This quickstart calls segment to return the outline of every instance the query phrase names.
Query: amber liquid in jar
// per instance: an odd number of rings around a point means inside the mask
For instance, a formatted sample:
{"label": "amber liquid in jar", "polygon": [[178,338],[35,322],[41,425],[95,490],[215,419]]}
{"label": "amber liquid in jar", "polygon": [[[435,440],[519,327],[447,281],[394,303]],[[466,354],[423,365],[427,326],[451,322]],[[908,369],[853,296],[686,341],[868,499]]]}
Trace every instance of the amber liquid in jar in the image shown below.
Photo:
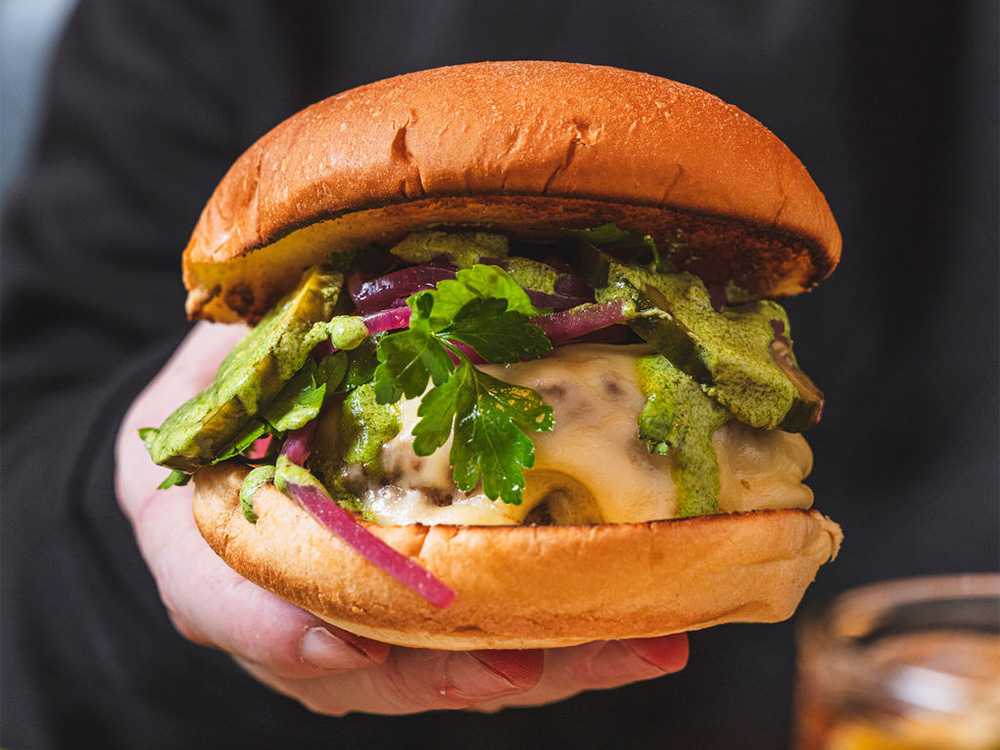
{"label": "amber liquid in jar", "polygon": [[880,584],[843,595],[823,612],[807,619],[800,631],[796,704],[796,750],[1000,750],[1000,575],[943,577]]}

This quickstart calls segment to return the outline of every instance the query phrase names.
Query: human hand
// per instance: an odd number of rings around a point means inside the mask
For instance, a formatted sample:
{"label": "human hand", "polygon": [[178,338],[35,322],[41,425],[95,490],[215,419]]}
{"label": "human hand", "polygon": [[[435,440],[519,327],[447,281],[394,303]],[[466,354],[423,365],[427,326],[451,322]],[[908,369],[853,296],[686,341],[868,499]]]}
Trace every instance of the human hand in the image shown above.
{"label": "human hand", "polygon": [[341,715],[354,711],[381,714],[402,714],[449,707],[494,710],[513,705],[537,705],[557,701],[586,690],[614,687],[680,670],[687,660],[687,636],[594,643],[569,648],[544,650],[447,652],[392,646],[345,632],[244,579],[228,567],[204,542],[192,518],[192,486],[156,490],[166,471],[151,462],[138,435],[139,428],[159,425],[173,409],[206,386],[225,354],[245,332],[239,326],[199,323],[169,362],[133,404],[123,422],[116,445],[116,483],[119,505],[132,523],[140,547],[176,629],[190,641],[229,652],[254,678],[321,713]]}

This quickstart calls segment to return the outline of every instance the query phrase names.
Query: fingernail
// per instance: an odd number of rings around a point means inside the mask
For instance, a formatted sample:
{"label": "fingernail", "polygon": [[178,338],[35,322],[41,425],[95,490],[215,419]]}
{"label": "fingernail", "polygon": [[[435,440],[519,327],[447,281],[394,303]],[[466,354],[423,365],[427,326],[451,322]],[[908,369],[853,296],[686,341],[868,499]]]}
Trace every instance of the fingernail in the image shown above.
{"label": "fingernail", "polygon": [[679,671],[685,667],[688,659],[688,643],[686,633],[645,639],[634,639],[623,641],[624,646],[637,657],[657,668],[668,673]]}
{"label": "fingernail", "polygon": [[362,668],[370,666],[374,663],[365,652],[353,644],[335,635],[323,627],[315,627],[308,630],[303,637],[300,646],[300,654],[303,661],[325,670],[346,670]]}
{"label": "fingernail", "polygon": [[598,678],[618,681],[640,679],[658,676],[665,673],[677,671],[683,667],[687,657],[686,637],[682,635],[654,639],[642,640],[613,641],[608,643],[592,658],[591,669]]}
{"label": "fingernail", "polygon": [[598,651],[593,656],[590,667],[595,677],[599,679],[616,681],[633,679],[648,672],[648,665],[638,658],[619,641],[611,641],[606,644]]}
{"label": "fingernail", "polygon": [[480,698],[497,697],[518,692],[522,689],[504,673],[471,653],[457,652],[448,656],[444,663],[444,673],[448,684],[456,691],[469,698]]}

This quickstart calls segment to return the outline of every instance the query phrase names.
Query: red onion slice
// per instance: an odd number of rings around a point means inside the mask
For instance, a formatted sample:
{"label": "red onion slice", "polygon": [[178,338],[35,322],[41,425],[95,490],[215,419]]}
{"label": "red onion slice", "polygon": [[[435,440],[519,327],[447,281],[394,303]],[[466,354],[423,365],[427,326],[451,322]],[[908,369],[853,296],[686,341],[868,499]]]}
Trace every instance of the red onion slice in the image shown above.
{"label": "red onion slice", "polygon": [[575,274],[563,273],[557,277],[554,286],[554,290],[556,294],[568,296],[588,298],[588,301],[594,301],[594,291],[586,281],[581,277]]}
{"label": "red onion slice", "polygon": [[556,311],[566,310],[580,305],[592,302],[594,299],[593,294],[577,296],[572,296],[564,294],[549,294],[541,292],[528,288],[523,288],[530,300],[535,307],[541,309],[550,309]]}
{"label": "red onion slice", "polygon": [[454,603],[457,593],[427,570],[410,558],[400,553],[359,524],[351,513],[338,505],[318,487],[289,481],[285,484],[289,496],[296,502],[315,520],[335,534],[373,564],[392,576],[436,607],[445,608]]}
{"label": "red onion slice", "polygon": [[577,338],[612,325],[626,322],[626,312],[630,304],[624,299],[615,299],[606,302],[581,305],[572,309],[552,313],[533,318],[530,322],[540,327],[553,345]]}
{"label": "red onion slice", "polygon": [[317,420],[313,419],[302,427],[287,434],[279,455],[284,456],[297,465],[303,466],[311,453],[312,443],[312,438],[317,426]]}
{"label": "red onion slice", "polygon": [[709,284],[707,288],[712,306],[715,311],[718,312],[722,311],[726,306],[728,301],[724,287],[717,284]]}
{"label": "red onion slice", "polygon": [[270,433],[255,440],[246,452],[246,457],[252,461],[262,459],[266,457],[273,437]]}
{"label": "red onion slice", "polygon": [[337,351],[337,350],[329,339],[324,339],[315,346],[310,353],[311,358],[318,362],[327,356],[331,355]]}
{"label": "red onion slice", "polygon": [[364,316],[363,320],[371,336],[385,331],[408,328],[412,311],[408,305],[399,307],[394,307]]}
{"label": "red onion slice", "polygon": [[573,343],[590,343],[613,344],[620,344],[627,343],[629,335],[629,330],[627,326],[623,324],[614,324],[607,327],[589,332],[573,339]]}
{"label": "red onion slice", "polygon": [[355,300],[359,294],[362,286],[365,282],[364,276],[360,270],[354,268],[347,277],[346,285],[348,293],[352,300]]}
{"label": "red onion slice", "polygon": [[358,283],[352,279],[353,283],[349,283],[349,292],[358,310],[364,314],[385,308],[399,298],[406,298],[417,291],[434,288],[439,281],[456,278],[454,270],[424,264],[409,267],[372,279]]}

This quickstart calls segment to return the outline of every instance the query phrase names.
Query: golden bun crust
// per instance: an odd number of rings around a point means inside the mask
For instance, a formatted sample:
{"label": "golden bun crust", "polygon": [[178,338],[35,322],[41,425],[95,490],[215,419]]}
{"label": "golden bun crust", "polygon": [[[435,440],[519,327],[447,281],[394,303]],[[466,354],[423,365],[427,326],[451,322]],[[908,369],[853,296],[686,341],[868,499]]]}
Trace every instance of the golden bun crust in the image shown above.
{"label": "golden bun crust", "polygon": [[790,617],[820,565],[836,556],[842,536],[839,526],[815,511],[777,510],[635,524],[529,527],[365,526],[398,550],[414,559],[459,593],[453,606],[437,610],[325,530],[272,485],[263,488],[254,499],[259,522],[250,525],[242,516],[237,495],[247,468],[232,464],[219,464],[196,473],[194,512],[200,531],[216,552],[241,575],[346,630],[379,640],[406,646],[460,650],[561,647],[589,641],[654,636],[703,628],[727,622],[776,622]]}
{"label": "golden bun crust", "polygon": [[301,268],[349,246],[392,242],[416,228],[440,225],[470,225],[541,234],[563,227],[592,227],[612,220],[624,228],[651,234],[678,264],[713,282],[733,282],[759,296],[782,297],[809,289],[832,271],[840,256],[841,236],[825,199],[799,160],[765,127],[742,111],[699,89],[643,73],[580,64],[523,61],[470,64],[413,73],[359,87],[324,100],[296,114],[265,135],[235,162],[206,205],[183,257],[190,316],[225,321],[257,318],[296,281]]}

